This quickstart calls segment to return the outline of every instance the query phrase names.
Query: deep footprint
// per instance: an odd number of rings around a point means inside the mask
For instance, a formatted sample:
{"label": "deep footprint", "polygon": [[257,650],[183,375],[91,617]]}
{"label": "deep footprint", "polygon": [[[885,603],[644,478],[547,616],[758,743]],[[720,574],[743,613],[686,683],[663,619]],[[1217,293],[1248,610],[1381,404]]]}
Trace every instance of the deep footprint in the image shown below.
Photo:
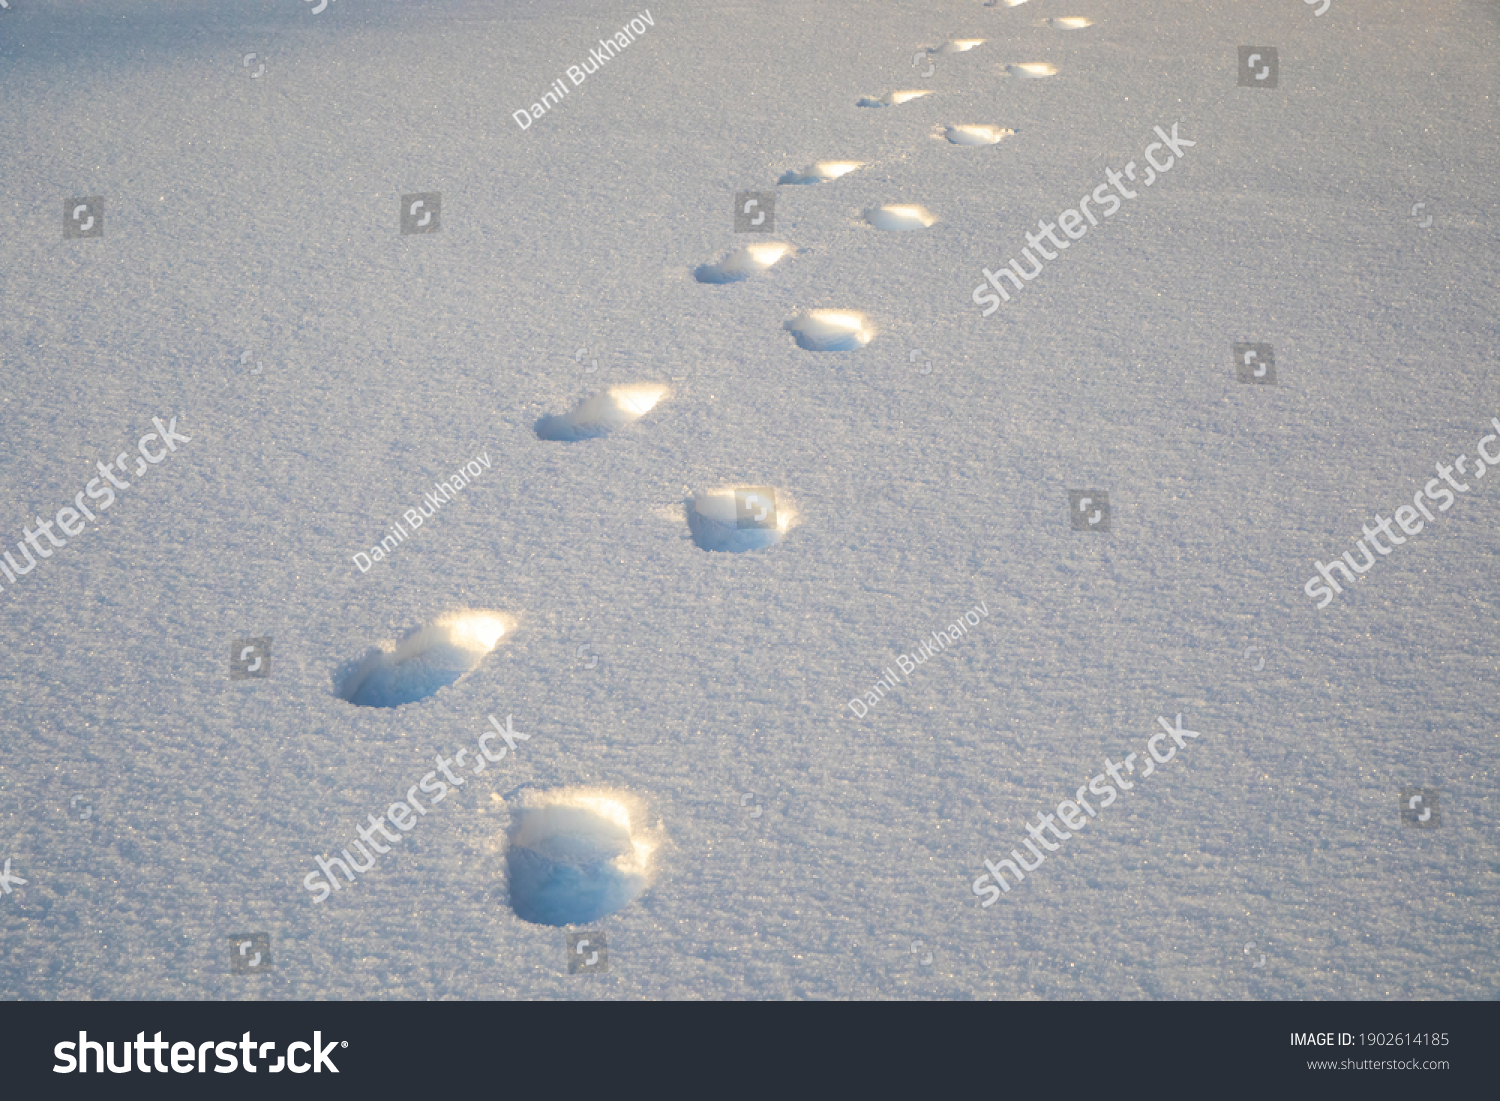
{"label": "deep footprint", "polygon": [[770,268],[790,251],[790,245],[780,242],[765,242],[739,248],[713,264],[702,265],[695,270],[694,275],[700,283],[723,284],[746,280]]}
{"label": "deep footprint", "polygon": [[632,826],[629,796],[598,789],[576,788],[548,792],[526,791],[514,816],[507,855],[510,903],[517,916],[528,922],[555,926],[592,923],[618,910],[637,898],[649,886],[654,842]]}
{"label": "deep footprint", "polygon": [[534,429],[538,437],[544,440],[574,442],[603,436],[638,420],[658,404],[668,392],[668,387],[658,384],[639,384],[611,388],[584,398],[569,413],[545,415],[536,422]]}
{"label": "deep footprint", "polygon": [[799,172],[789,170],[778,180],[778,184],[815,184],[831,181],[858,169],[864,166],[864,162],[852,161],[820,161]]}
{"label": "deep footprint", "polygon": [[777,491],[771,487],[742,485],[721,487],[696,493],[684,503],[691,536],[699,548],[708,551],[741,552],[762,549],[781,542],[794,522],[796,513],[783,501],[778,505]]}
{"label": "deep footprint", "polygon": [[799,347],[811,351],[853,351],[863,349],[874,337],[867,318],[859,311],[820,309],[807,311],[784,323],[784,329],[791,332]]}
{"label": "deep footprint", "polygon": [[354,705],[394,708],[430,697],[443,687],[453,684],[478,665],[508,630],[509,622],[496,612],[467,610],[449,614],[411,631],[400,640],[390,640],[370,649],[360,661],[349,664],[335,680],[338,697]]}

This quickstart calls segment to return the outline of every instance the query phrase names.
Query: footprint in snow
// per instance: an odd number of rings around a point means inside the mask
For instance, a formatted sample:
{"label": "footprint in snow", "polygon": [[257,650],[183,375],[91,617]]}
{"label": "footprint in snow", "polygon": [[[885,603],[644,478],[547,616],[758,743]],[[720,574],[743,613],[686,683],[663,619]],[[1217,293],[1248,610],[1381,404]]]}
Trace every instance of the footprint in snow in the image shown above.
{"label": "footprint in snow", "polygon": [[933,94],[931,90],[900,90],[890,92],[880,98],[862,97],[857,101],[857,106],[867,108],[879,108],[899,105],[921,97]]}
{"label": "footprint in snow", "polygon": [[700,265],[693,273],[699,283],[722,284],[746,280],[770,268],[790,251],[791,246],[782,242],[763,242],[739,248],[713,264]]}
{"label": "footprint in snow", "polygon": [[611,388],[584,398],[568,413],[542,416],[535,424],[535,433],[542,440],[575,442],[607,435],[615,430],[638,420],[658,404],[668,393],[668,387],[658,384],[638,384]]}
{"label": "footprint in snow", "polygon": [[1054,29],[1065,30],[1073,30],[1086,28],[1093,25],[1093,21],[1086,17],[1054,17],[1047,20],[1047,24]]}
{"label": "footprint in snow", "polygon": [[507,852],[507,873],[510,903],[518,918],[532,923],[557,926],[592,923],[626,906],[644,891],[652,879],[652,857],[659,841],[636,823],[643,813],[634,799],[618,791],[592,788],[566,788],[547,792],[524,790],[514,814]]}
{"label": "footprint in snow", "polygon": [[1006,73],[1011,76],[1028,79],[1036,79],[1049,77],[1057,73],[1057,67],[1051,63],[1039,62],[1032,63],[1012,63],[1005,66]]}
{"label": "footprint in snow", "polygon": [[852,161],[819,161],[800,172],[789,170],[778,180],[778,184],[813,184],[831,181],[858,169],[864,166],[864,162]]}
{"label": "footprint in snow", "polygon": [[887,204],[864,212],[865,219],[871,225],[883,231],[912,231],[928,228],[938,221],[937,217],[920,204]]}
{"label": "footprint in snow", "polygon": [[369,650],[362,659],[346,664],[335,677],[335,692],[340,698],[355,705],[393,708],[428,698],[474,669],[495,647],[511,625],[506,618],[494,612],[465,610],[451,613],[413,630],[399,640],[389,640]]}
{"label": "footprint in snow", "polygon": [[683,504],[692,537],[698,547],[706,551],[742,552],[766,548],[782,541],[795,520],[795,514],[784,494],[771,487],[738,485],[697,492]]}
{"label": "footprint in snow", "polygon": [[1015,134],[1016,130],[997,126],[973,124],[974,125],[950,125],[939,128],[940,135],[952,144],[964,146],[980,146],[997,144],[1006,138]]}
{"label": "footprint in snow", "polygon": [[873,332],[866,317],[858,311],[847,310],[817,309],[803,312],[784,323],[784,329],[791,332],[799,347],[811,351],[853,351],[863,349],[873,338]]}
{"label": "footprint in snow", "polygon": [[941,46],[927,49],[928,54],[949,55],[965,52],[984,44],[987,40],[980,38],[973,39],[950,39]]}

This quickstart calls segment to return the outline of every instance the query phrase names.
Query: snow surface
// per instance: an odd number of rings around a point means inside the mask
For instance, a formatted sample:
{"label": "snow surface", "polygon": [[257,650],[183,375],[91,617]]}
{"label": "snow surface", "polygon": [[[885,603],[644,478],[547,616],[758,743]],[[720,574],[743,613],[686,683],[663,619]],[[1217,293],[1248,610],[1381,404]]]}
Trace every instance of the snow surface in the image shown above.
{"label": "snow surface", "polygon": [[[1325,16],[1297,0],[735,0],[651,0],[648,30],[523,130],[514,118],[648,5],[582,0],[261,0],[13,0],[0,17],[0,548],[64,507],[161,417],[190,439],[128,481],[107,512],[0,592],[0,856],[23,883],[0,893],[0,998],[1493,998],[1500,989],[1496,699],[1500,481],[1480,483],[1322,610],[1303,583],[1483,435],[1500,410],[1496,349],[1500,4],[1490,0],[1334,0]],[[1036,820],[1175,717],[1200,734],[991,907],[970,887]],[[1053,220],[1174,125],[1194,143],[1173,167],[984,319],[971,292]],[[452,790],[354,882],[318,903],[302,881],[430,772],[508,717],[527,739]],[[798,515],[774,544],[733,554],[699,549],[683,503],[746,486],[772,488]],[[609,972],[570,975],[563,930],[516,915],[507,857],[532,863],[541,916],[569,919],[588,890],[603,902]],[[590,439],[543,440],[536,424],[612,387],[669,389],[648,414]],[[733,231],[736,193],[775,190],[780,262],[717,285],[694,273],[764,239]],[[384,666],[387,690],[457,678],[404,707],[355,706],[335,690],[372,649],[420,635],[414,666]],[[651,845],[649,871],[603,867],[630,852],[614,827],[545,811],[580,790],[624,808]],[[354,562],[482,451],[493,463],[364,573]],[[855,351],[806,350],[787,324],[818,310],[865,318]],[[479,661],[434,626],[476,610],[509,624]],[[1248,43],[1278,48],[1278,87],[1239,87],[1238,51]],[[1276,386],[1239,383],[1231,345],[1272,344]],[[269,932],[271,970],[231,974],[229,935]],[[1110,532],[1072,530],[1068,490],[1108,493]],[[231,643],[271,637],[270,676],[230,677]],[[63,203],[99,195],[103,237],[64,237]],[[865,211],[919,205],[938,220],[920,232],[881,232]],[[1440,828],[1401,824],[1405,788],[1440,790]],[[440,195],[437,232],[401,233],[402,197]],[[988,614],[934,657],[920,645],[982,601]],[[996,145],[940,140],[957,125],[1015,131]]]}

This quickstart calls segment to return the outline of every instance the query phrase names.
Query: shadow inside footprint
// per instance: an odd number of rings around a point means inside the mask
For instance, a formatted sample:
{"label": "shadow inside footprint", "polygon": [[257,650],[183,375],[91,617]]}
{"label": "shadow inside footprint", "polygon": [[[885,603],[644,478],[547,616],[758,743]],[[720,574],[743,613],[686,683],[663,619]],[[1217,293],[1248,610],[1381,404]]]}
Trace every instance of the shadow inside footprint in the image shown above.
{"label": "shadow inside footprint", "polygon": [[555,926],[592,923],[618,910],[637,898],[649,883],[652,843],[634,836],[625,801],[608,793],[579,788],[549,793],[527,792],[526,803],[516,811],[507,856],[510,903],[517,916],[528,922]]}
{"label": "shadow inside footprint", "polygon": [[612,388],[583,398],[573,410],[565,414],[550,414],[539,418],[534,427],[537,436],[543,440],[574,442],[606,435],[641,418],[665,397],[669,388],[659,384],[639,384]]}
{"label": "shadow inside footprint", "polygon": [[495,613],[480,611],[466,611],[451,614],[411,631],[399,641],[389,641],[370,649],[363,658],[345,665],[335,677],[335,694],[353,705],[393,708],[424,699],[463,677],[491,652],[507,629],[507,620]]}

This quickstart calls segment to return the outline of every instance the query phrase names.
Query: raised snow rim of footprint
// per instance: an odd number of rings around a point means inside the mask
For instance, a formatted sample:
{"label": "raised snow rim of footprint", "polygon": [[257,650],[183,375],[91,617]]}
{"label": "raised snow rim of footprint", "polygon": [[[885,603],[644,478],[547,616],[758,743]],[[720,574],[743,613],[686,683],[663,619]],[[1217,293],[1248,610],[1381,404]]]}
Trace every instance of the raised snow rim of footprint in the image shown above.
{"label": "raised snow rim of footprint", "polygon": [[913,231],[928,228],[940,220],[924,207],[918,204],[886,204],[879,207],[865,211],[865,220],[878,229],[885,231]]}
{"label": "raised snow rim of footprint", "polygon": [[736,249],[715,263],[700,265],[693,274],[699,283],[722,284],[746,280],[770,268],[791,250],[791,246],[785,242],[769,241],[749,245]]}
{"label": "raised snow rim of footprint", "polygon": [[654,876],[653,855],[661,843],[654,832],[640,826],[646,814],[641,800],[623,791],[593,785],[549,790],[527,789],[520,793],[513,813],[507,848],[507,874],[510,903],[517,916],[531,923],[557,926],[592,923],[628,905],[649,886]]}
{"label": "raised snow rim of footprint", "polygon": [[831,181],[858,169],[864,166],[865,162],[846,160],[818,161],[799,172],[790,170],[778,180],[778,184],[813,184]]}
{"label": "raised snow rim of footprint", "polygon": [[1035,62],[1031,63],[1013,63],[1005,65],[1005,70],[1009,75],[1022,78],[1040,78],[1049,77],[1056,74],[1058,70],[1054,64],[1045,62]]}
{"label": "raised snow rim of footprint", "polygon": [[948,55],[965,52],[984,44],[988,40],[981,38],[973,39],[950,39],[937,48],[929,49],[927,53],[942,55]]}
{"label": "raised snow rim of footprint", "polygon": [[799,347],[811,351],[856,351],[869,344],[874,334],[867,317],[859,311],[834,309],[805,310],[783,324],[783,328],[792,333]]}
{"label": "raised snow rim of footprint", "polygon": [[[762,549],[782,542],[797,519],[797,510],[783,490],[761,485],[737,484],[696,491],[684,502],[684,509],[693,541],[701,550],[736,553]],[[769,503],[771,515],[763,517],[775,525],[744,525],[741,520],[741,499],[747,512],[753,507],[764,513]],[[763,503],[757,499],[763,496],[770,498]]]}
{"label": "raised snow rim of footprint", "polygon": [[542,440],[573,442],[604,436],[641,418],[669,394],[669,387],[654,382],[613,387],[584,397],[569,413],[544,415],[533,426],[537,435]]}
{"label": "raised snow rim of footprint", "polygon": [[482,661],[515,626],[508,617],[493,611],[458,608],[412,630],[398,640],[386,640],[367,651],[363,658],[335,678],[335,692],[338,697],[356,706],[395,707],[425,699],[462,678]]}
{"label": "raised snow rim of footprint", "polygon": [[996,144],[1015,133],[1013,129],[981,124],[964,124],[962,125],[949,125],[943,128],[943,137],[952,144],[966,146],[979,146]]}
{"label": "raised snow rim of footprint", "polygon": [[1048,25],[1055,29],[1066,30],[1082,29],[1094,25],[1093,21],[1086,17],[1052,17],[1047,20]]}
{"label": "raised snow rim of footprint", "polygon": [[932,90],[917,90],[913,89],[893,91],[878,99],[870,97],[861,97],[857,102],[857,107],[878,108],[899,105],[924,96],[934,94]]}

